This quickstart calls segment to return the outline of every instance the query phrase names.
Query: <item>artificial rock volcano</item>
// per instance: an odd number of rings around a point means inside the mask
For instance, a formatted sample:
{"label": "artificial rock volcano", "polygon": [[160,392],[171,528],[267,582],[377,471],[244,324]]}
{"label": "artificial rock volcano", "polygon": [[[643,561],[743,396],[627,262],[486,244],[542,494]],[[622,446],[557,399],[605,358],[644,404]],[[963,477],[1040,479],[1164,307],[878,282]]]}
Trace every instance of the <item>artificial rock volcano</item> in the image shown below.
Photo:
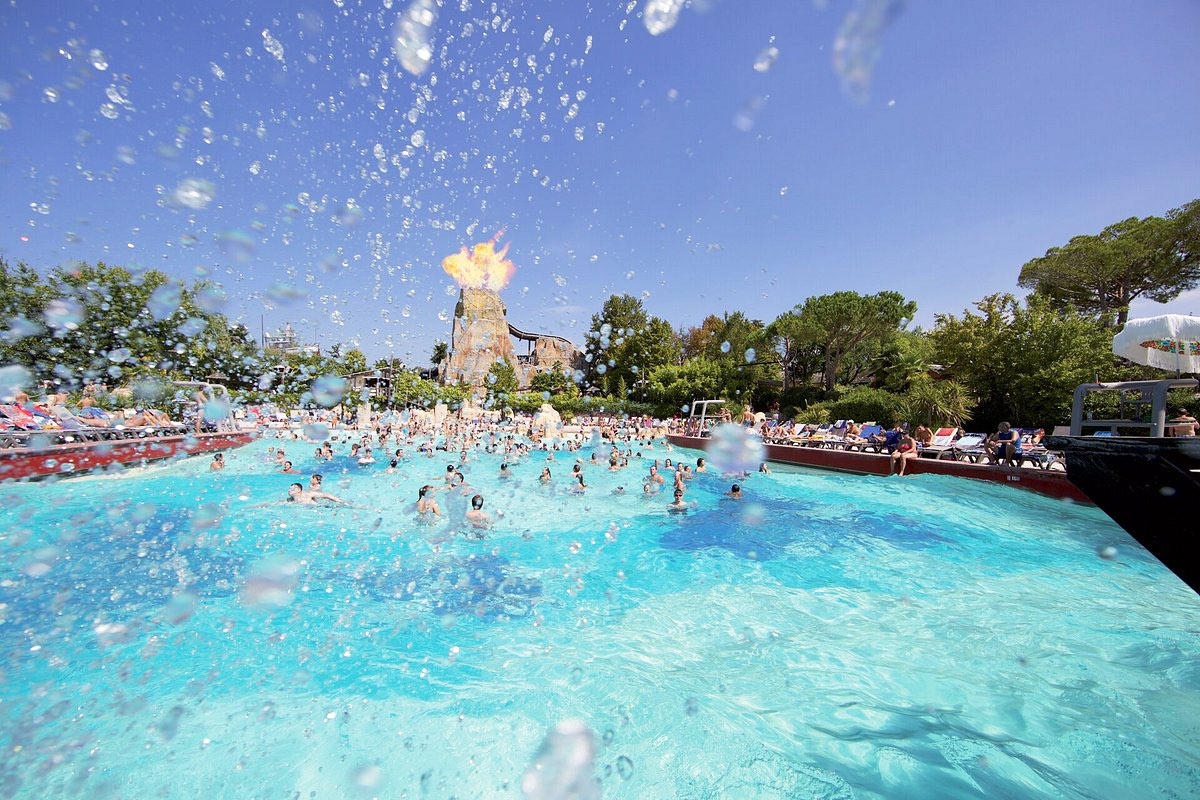
{"label": "artificial rock volcano", "polygon": [[[513,366],[520,386],[525,387],[534,374],[546,370],[573,370],[580,355],[569,340],[555,335],[528,333],[513,326],[507,321],[506,308],[497,291],[484,288],[462,287],[455,311],[450,346],[446,360],[439,367],[439,380],[444,384],[465,383],[475,387],[485,387],[488,374],[493,364],[503,359]],[[513,337],[528,343],[530,352],[518,357],[513,342]]]}

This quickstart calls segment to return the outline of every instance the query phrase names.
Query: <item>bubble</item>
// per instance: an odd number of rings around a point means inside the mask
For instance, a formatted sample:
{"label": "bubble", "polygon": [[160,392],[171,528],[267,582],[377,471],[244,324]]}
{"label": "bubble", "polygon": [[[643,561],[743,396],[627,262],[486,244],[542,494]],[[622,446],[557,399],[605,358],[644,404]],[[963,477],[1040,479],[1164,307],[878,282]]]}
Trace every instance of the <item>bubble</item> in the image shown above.
{"label": "bubble", "polygon": [[43,91],[43,97],[47,103],[57,103],[60,98],[60,91],[55,87],[46,87]]}
{"label": "bubble", "polygon": [[744,352],[744,357],[746,362],[753,362],[756,360],[757,354],[756,350],[753,348],[749,348]]}
{"label": "bubble", "polygon": [[223,518],[224,512],[219,504],[209,502],[200,504],[196,509],[192,517],[191,522],[193,529],[199,529],[201,530],[213,527]]}
{"label": "bubble", "polygon": [[769,46],[761,51],[755,60],[752,68],[757,72],[764,73],[770,70],[778,58],[779,54],[778,48],[774,46]]}
{"label": "bubble", "polygon": [[162,321],[172,316],[179,307],[182,297],[182,291],[179,285],[171,283],[166,283],[155,289],[148,300],[146,306],[155,320]]}
{"label": "bubble", "polygon": [[105,55],[101,50],[93,48],[89,53],[89,61],[92,67],[98,71],[104,71],[108,69],[109,64]]}
{"label": "bubble", "polygon": [[742,426],[734,423],[726,423],[719,426],[713,431],[708,449],[709,461],[718,470],[725,473],[738,473],[756,470],[764,460],[764,449],[761,439],[753,436]]}
{"label": "bubble", "polygon": [[72,298],[58,298],[48,301],[43,312],[45,321],[48,327],[57,331],[78,329],[79,325],[83,318],[84,310],[80,302]]}
{"label": "bubble", "polygon": [[12,130],[12,124],[11,117],[6,113],[0,111],[0,130]]}
{"label": "bubble", "polygon": [[99,106],[99,114],[107,119],[114,120],[119,117],[119,110],[113,103],[104,103]]}
{"label": "bubble", "polygon": [[108,359],[112,362],[118,364],[122,363],[130,359],[131,355],[130,349],[125,347],[120,347],[109,351],[107,354]]}
{"label": "bubble", "polygon": [[297,584],[301,566],[299,560],[280,554],[265,558],[254,565],[244,579],[239,592],[239,598],[242,603],[251,607],[266,609],[286,607],[291,601],[293,591]]}
{"label": "bubble", "polygon": [[789,190],[789,186],[782,186],[779,190],[780,197],[785,196]]}
{"label": "bubble", "polygon": [[193,178],[186,178],[178,184],[170,197],[175,204],[198,210],[205,208],[215,197],[216,186],[211,182],[203,179]]}
{"label": "bubble", "polygon": [[722,353],[726,353],[730,352],[731,346],[730,342],[726,340],[720,344],[720,350]]}
{"label": "bubble", "polygon": [[433,53],[430,38],[437,14],[435,0],[414,0],[396,22],[392,35],[393,50],[403,69],[415,76],[421,75],[428,69]]}
{"label": "bubble", "polygon": [[126,642],[132,638],[133,632],[129,626],[122,623],[99,623],[93,626],[93,630],[97,637],[98,644],[102,648]]}
{"label": "bubble", "polygon": [[220,312],[225,306],[227,299],[226,293],[222,288],[212,285],[208,285],[202,287],[195,292],[193,296],[193,300],[200,309],[212,313]]}
{"label": "bubble", "polygon": [[845,16],[833,43],[833,65],[846,95],[856,102],[865,102],[868,98],[873,70],[881,54],[880,38],[903,10],[903,0],[859,0]]}
{"label": "bubble", "polygon": [[201,333],[206,329],[207,325],[206,321],[202,318],[198,317],[190,317],[180,324],[178,328],[179,333],[186,337],[193,337]]}
{"label": "bubble", "polygon": [[677,23],[679,15],[685,4],[686,0],[646,0],[643,10],[643,21],[646,28],[651,35],[658,36],[674,27]]}
{"label": "bubble", "polygon": [[4,331],[0,335],[5,341],[14,342],[24,338],[36,335],[45,330],[43,326],[38,323],[28,319],[23,316],[18,315],[11,318],[8,323],[9,327]]}
{"label": "bubble", "polygon": [[1104,560],[1112,560],[1116,558],[1118,551],[1116,547],[1109,545],[1111,546],[1104,546],[1097,551],[1100,558]]}
{"label": "bubble", "polygon": [[19,365],[8,365],[0,368],[0,401],[7,403],[14,402],[16,395],[32,384],[33,379],[32,375],[28,369]]}
{"label": "bubble", "polygon": [[347,382],[344,378],[334,375],[323,375],[315,380],[311,388],[313,400],[320,405],[327,408],[337,405],[342,399],[347,389]]}
{"label": "bubble", "polygon": [[133,147],[126,145],[117,146],[116,152],[116,156],[119,161],[125,164],[130,165],[134,164],[136,160],[136,152]]}
{"label": "bubble", "polygon": [[538,751],[522,776],[521,791],[526,800],[600,800],[599,786],[594,777],[594,745],[592,733],[582,721],[570,719],[559,723],[547,734]]}
{"label": "bubble", "polygon": [[627,780],[632,776],[634,767],[633,762],[628,756],[621,755],[617,760],[617,771],[623,780]]}

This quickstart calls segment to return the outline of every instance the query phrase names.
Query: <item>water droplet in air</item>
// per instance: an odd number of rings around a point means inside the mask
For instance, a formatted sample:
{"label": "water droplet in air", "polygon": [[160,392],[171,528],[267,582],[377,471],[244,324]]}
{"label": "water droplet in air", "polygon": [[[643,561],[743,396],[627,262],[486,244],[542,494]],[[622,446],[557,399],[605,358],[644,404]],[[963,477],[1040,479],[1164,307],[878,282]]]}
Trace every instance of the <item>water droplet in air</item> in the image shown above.
{"label": "water droplet in air", "polygon": [[755,348],[749,348],[744,352],[745,362],[754,362],[756,358],[757,354]]}
{"label": "water droplet in air", "polygon": [[600,800],[599,786],[594,777],[594,744],[592,735],[584,723],[578,720],[566,720],[556,725],[546,736],[534,758],[525,771],[521,780],[521,790],[526,800],[562,800],[567,797],[576,800]]}
{"label": "water droplet in air", "polygon": [[412,75],[421,75],[427,70],[433,55],[432,45],[430,40],[433,26],[437,15],[435,0],[414,0],[398,20],[393,31],[393,49],[402,67]]}
{"label": "water droplet in air", "polygon": [[90,49],[89,58],[92,67],[98,71],[103,71],[107,70],[109,65],[106,56],[100,49]]}
{"label": "water droplet in air", "polygon": [[763,73],[769,70],[777,60],[779,55],[779,49],[773,46],[769,46],[759,53],[753,65],[754,70],[758,72]]}
{"label": "water droplet in air", "polygon": [[181,287],[176,284],[168,283],[160,286],[153,291],[146,304],[147,308],[155,320],[161,321],[170,317],[179,307],[182,297]]}
{"label": "water droplet in air", "polygon": [[211,182],[203,179],[187,178],[180,182],[170,197],[176,204],[197,210],[205,208],[215,197],[215,185]]}
{"label": "water droplet in air", "polygon": [[57,103],[60,98],[60,91],[54,87],[46,87],[43,91],[43,96],[46,101],[52,103]]}
{"label": "water droplet in air", "polygon": [[723,341],[720,346],[721,353],[727,353],[731,350],[731,345],[729,341]]}
{"label": "water droplet in air", "polygon": [[278,40],[274,38],[268,30],[264,29],[261,33],[264,47],[268,53],[281,63],[284,63],[284,49],[282,43]]}
{"label": "water droplet in air", "polygon": [[83,317],[83,307],[78,301],[71,298],[61,298],[51,300],[45,305],[44,318],[48,327],[55,330],[76,330]]}
{"label": "water droplet in air", "polygon": [[733,423],[726,423],[717,427],[713,432],[707,450],[713,467],[724,473],[738,473],[756,470],[764,460],[764,448],[760,438],[750,435],[743,426]]}
{"label": "water droplet in air", "polygon": [[240,601],[247,606],[267,609],[272,608],[282,608],[291,602],[293,590],[297,584],[301,565],[299,561],[284,555],[277,555],[266,558],[257,563],[243,581],[239,594]]}
{"label": "water droplet in air", "polygon": [[313,400],[322,406],[328,408],[337,405],[341,400],[347,389],[347,382],[343,377],[332,375],[323,375],[315,380],[311,389]]}
{"label": "water droplet in air", "polygon": [[677,23],[679,15],[687,0],[647,0],[643,9],[643,21],[646,28],[651,35],[660,35],[674,27]]}

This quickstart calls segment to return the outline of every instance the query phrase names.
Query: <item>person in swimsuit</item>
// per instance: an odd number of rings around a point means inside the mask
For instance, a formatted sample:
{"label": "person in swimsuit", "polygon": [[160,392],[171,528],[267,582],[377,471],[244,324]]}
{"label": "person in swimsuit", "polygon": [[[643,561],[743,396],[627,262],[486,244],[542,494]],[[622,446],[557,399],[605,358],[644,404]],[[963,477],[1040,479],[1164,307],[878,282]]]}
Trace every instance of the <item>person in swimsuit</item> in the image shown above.
{"label": "person in swimsuit", "polygon": [[743,499],[743,494],[740,485],[735,483],[731,487],[730,491],[726,493],[726,496],[732,499],[739,500]]}
{"label": "person in swimsuit", "polygon": [[212,471],[223,469],[226,465],[223,453],[216,453],[214,456],[209,468]]}
{"label": "person in swimsuit", "polygon": [[543,468],[543,469],[539,477],[540,482],[544,484],[549,483],[552,479],[551,472],[549,468]]}
{"label": "person in swimsuit", "polygon": [[291,460],[283,461],[283,468],[281,471],[282,474],[299,474],[299,471],[294,469]]}
{"label": "person in swimsuit", "polygon": [[443,515],[435,499],[435,488],[429,485],[424,485],[419,491],[419,496],[416,507],[418,514],[422,516],[430,516],[437,517]]}
{"label": "person in swimsuit", "polygon": [[[907,432],[902,432],[898,440],[895,450],[890,454],[889,475],[894,473],[903,476],[908,463],[912,459],[918,457],[916,442]],[[899,469],[896,473],[896,465],[899,464]]]}
{"label": "person in swimsuit", "polygon": [[677,487],[674,491],[674,499],[672,503],[668,504],[668,510],[674,512],[686,511],[687,505],[683,498],[683,491]]}
{"label": "person in swimsuit", "polygon": [[311,505],[315,505],[318,500],[328,500],[335,503],[343,505],[348,505],[346,502],[333,495],[321,492],[305,491],[301,483],[293,483],[289,485],[287,502],[294,502],[298,504]]}

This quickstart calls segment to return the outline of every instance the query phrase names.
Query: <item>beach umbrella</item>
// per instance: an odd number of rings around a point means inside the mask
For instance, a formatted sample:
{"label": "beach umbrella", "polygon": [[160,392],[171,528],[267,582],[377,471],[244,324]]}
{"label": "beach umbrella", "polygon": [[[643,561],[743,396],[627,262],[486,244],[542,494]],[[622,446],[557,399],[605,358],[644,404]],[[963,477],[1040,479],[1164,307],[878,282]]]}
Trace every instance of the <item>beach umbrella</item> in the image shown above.
{"label": "beach umbrella", "polygon": [[1113,352],[1117,355],[1139,364],[1165,369],[1191,373],[1200,372],[1200,318],[1173,314],[1129,320],[1122,331],[1113,337]]}

